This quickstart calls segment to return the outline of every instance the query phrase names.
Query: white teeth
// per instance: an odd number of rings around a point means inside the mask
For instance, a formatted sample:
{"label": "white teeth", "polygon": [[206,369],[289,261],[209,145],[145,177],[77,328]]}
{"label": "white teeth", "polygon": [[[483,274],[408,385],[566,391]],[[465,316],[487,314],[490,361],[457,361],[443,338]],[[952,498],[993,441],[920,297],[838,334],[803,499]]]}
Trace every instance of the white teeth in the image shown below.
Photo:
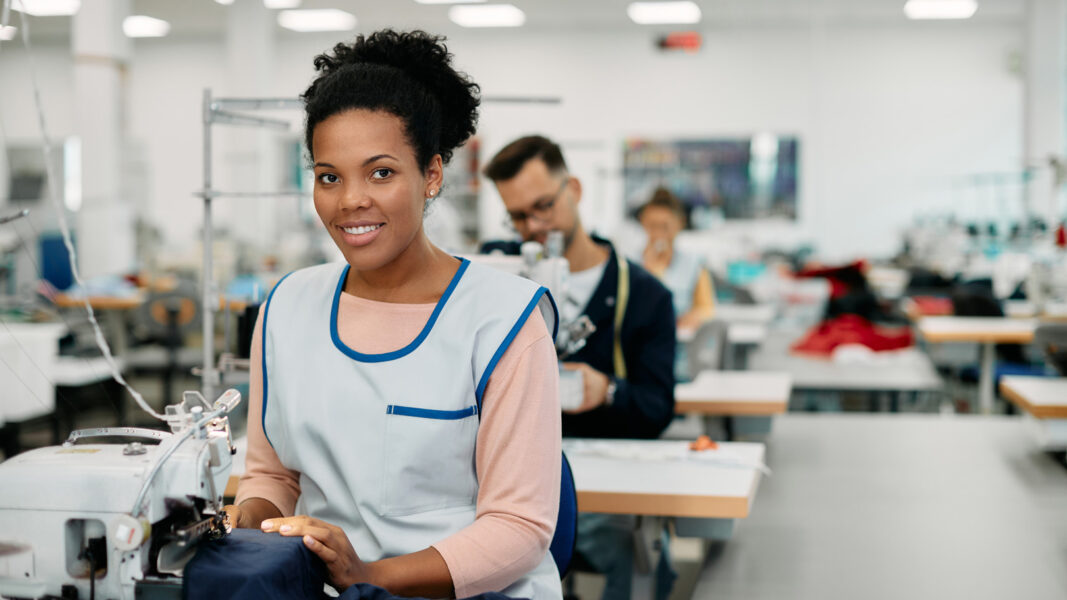
{"label": "white teeth", "polygon": [[363,226],[342,228],[345,232],[350,234],[357,235],[371,232],[380,228],[383,225],[374,225],[372,226]]}

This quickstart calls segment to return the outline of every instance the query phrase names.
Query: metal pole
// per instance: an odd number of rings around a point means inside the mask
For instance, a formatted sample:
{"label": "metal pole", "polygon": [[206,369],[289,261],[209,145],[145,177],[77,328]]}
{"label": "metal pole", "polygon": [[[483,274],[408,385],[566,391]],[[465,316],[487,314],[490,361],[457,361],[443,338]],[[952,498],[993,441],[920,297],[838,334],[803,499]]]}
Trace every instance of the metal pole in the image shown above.
{"label": "metal pole", "polygon": [[213,271],[212,190],[212,140],[211,136],[212,118],[212,101],[210,89],[205,89],[203,107],[203,192],[204,211],[203,222],[203,262],[202,307],[203,341],[202,392],[204,398],[211,399],[215,397],[214,388],[217,382],[217,375],[214,362],[214,310],[213,301],[215,293],[215,284]]}

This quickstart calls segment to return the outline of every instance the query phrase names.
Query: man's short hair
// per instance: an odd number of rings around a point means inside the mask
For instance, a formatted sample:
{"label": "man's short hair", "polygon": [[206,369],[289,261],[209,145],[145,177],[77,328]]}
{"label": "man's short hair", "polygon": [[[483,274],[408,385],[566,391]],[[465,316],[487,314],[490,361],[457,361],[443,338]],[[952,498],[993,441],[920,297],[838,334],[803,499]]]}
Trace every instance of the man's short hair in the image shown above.
{"label": "man's short hair", "polygon": [[559,145],[544,136],[533,135],[520,138],[510,143],[498,152],[489,162],[484,170],[484,175],[494,182],[506,181],[512,179],[530,159],[540,158],[546,165],[550,172],[557,173],[566,171],[567,167]]}

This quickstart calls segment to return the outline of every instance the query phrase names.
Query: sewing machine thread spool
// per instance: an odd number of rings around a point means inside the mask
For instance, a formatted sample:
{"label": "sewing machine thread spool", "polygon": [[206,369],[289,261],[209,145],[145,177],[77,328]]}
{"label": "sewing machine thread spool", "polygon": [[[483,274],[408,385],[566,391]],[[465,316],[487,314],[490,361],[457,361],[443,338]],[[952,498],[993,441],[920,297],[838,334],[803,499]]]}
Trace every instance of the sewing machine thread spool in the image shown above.
{"label": "sewing machine thread spool", "polygon": [[109,535],[115,547],[121,551],[131,551],[136,549],[149,539],[151,531],[151,525],[146,519],[133,517],[129,515],[118,515],[111,523],[109,529]]}

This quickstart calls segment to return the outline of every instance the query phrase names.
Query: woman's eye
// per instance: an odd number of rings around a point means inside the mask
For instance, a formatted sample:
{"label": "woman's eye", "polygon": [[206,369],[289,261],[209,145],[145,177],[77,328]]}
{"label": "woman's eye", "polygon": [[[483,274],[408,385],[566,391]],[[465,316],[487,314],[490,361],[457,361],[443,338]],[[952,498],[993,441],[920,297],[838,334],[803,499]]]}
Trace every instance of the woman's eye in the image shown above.
{"label": "woman's eye", "polygon": [[387,177],[392,173],[391,169],[385,168],[377,168],[372,173],[372,179],[383,179]]}
{"label": "woman's eye", "polygon": [[321,183],[327,184],[331,184],[335,183],[339,180],[336,175],[331,173],[322,173],[318,178]]}

